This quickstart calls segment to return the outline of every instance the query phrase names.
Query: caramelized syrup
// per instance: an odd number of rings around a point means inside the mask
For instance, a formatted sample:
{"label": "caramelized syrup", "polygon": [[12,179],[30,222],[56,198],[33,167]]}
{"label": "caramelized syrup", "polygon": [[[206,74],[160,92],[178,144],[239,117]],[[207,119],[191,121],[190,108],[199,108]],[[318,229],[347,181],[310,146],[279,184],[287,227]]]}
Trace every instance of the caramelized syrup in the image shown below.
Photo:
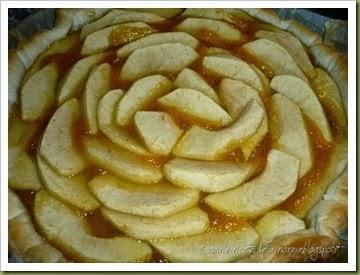
{"label": "caramelized syrup", "polygon": [[308,200],[313,195],[312,191],[314,187],[318,184],[328,165],[333,151],[333,145],[325,141],[320,131],[315,124],[315,123],[308,119],[305,119],[306,124],[309,132],[312,143],[313,154],[314,158],[314,162],[312,167],[303,177],[298,180],[297,187],[294,193],[285,201],[277,208],[281,209],[286,210],[294,214],[302,211],[303,207],[305,207]]}

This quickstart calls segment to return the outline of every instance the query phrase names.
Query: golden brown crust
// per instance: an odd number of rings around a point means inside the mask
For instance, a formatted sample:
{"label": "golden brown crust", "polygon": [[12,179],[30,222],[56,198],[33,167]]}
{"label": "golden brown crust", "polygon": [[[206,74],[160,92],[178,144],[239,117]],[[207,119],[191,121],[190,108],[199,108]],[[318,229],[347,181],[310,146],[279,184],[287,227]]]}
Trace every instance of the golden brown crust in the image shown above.
{"label": "golden brown crust", "polygon": [[17,256],[20,257],[27,262],[54,262],[65,261],[65,259],[59,251],[44,241],[44,240],[35,230],[30,217],[20,200],[14,192],[9,189],[9,208],[8,212],[9,244],[10,251]]}
{"label": "golden brown crust", "polygon": [[95,19],[106,11],[106,9],[59,9],[56,14],[56,18],[55,27],[50,30],[41,32],[34,35],[31,38],[20,43],[15,51],[13,51],[9,58],[8,86],[9,106],[9,110],[11,111],[12,106],[17,100],[17,91],[21,82],[21,80],[26,71],[40,54],[53,42],[62,38],[71,30],[79,28],[83,24]]}
{"label": "golden brown crust", "polygon": [[311,210],[307,216],[307,221],[310,227],[314,228],[318,233],[324,235],[335,238],[339,237],[346,240],[347,220],[347,205],[334,200],[320,200]]}
{"label": "golden brown crust", "polygon": [[329,262],[340,254],[341,245],[339,239],[322,235],[312,230],[307,229],[279,236],[274,239],[270,246],[260,246],[255,253],[246,258],[241,259],[241,262],[251,262],[274,263],[290,263],[313,262]]}
{"label": "golden brown crust", "polygon": [[346,205],[348,204],[348,172],[347,167],[334,182],[330,185],[325,194],[324,197],[325,200],[334,200],[342,203]]}
{"label": "golden brown crust", "polygon": [[322,40],[320,36],[309,29],[295,20],[291,19],[292,20],[283,20],[281,25],[281,29],[285,30],[291,33],[297,37],[301,42],[307,46],[322,44]]}

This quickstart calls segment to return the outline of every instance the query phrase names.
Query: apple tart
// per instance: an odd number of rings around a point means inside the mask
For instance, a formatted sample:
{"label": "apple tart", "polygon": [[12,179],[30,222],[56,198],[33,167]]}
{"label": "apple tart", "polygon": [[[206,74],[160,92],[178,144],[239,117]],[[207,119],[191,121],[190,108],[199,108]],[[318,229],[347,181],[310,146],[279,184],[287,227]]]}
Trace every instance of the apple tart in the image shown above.
{"label": "apple tart", "polygon": [[282,20],[271,9],[58,9],[53,29],[36,34],[12,51],[9,58],[9,163],[8,186],[9,207],[8,220],[10,252],[27,262],[328,262],[338,260],[339,248],[347,236],[347,59],[334,49],[323,44],[319,36],[294,20]]}

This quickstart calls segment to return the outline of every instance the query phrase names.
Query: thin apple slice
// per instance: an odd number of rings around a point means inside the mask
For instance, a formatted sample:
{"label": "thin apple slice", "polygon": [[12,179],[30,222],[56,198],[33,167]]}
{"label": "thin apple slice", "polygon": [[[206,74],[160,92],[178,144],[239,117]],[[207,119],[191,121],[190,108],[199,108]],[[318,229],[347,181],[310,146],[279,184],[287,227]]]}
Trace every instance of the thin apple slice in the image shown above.
{"label": "thin apple slice", "polygon": [[161,75],[153,75],[151,76],[145,77],[136,81],[122,98],[119,103],[116,115],[116,123],[122,126],[127,125],[133,117],[135,113],[145,107],[154,100],[159,97],[171,91],[173,85],[171,81],[165,77]]}
{"label": "thin apple slice", "polygon": [[296,157],[300,160],[299,178],[301,177],[311,169],[314,159],[313,160],[312,146],[306,126],[299,107],[291,100],[280,94],[276,94],[271,97],[271,110],[270,114],[272,118],[271,129],[272,127],[272,135],[275,147]]}
{"label": "thin apple slice", "polygon": [[90,235],[84,222],[78,214],[72,211],[69,207],[52,197],[44,191],[39,191],[36,196],[34,207],[35,220],[49,242],[52,242],[66,251],[79,261],[84,262],[139,262],[148,261],[151,257],[152,251],[148,244],[131,238],[124,237],[101,238]]}
{"label": "thin apple slice", "polygon": [[120,147],[116,147],[106,141],[102,142],[94,138],[89,138],[84,139],[84,149],[89,159],[96,164],[119,176],[138,183],[147,184],[157,182],[163,177],[160,169],[151,165],[151,163],[137,155]]}
{"label": "thin apple slice", "polygon": [[85,121],[87,125],[88,132],[91,134],[95,134],[98,132],[97,117],[97,113],[98,103],[101,98],[104,94],[110,90],[111,74],[111,64],[105,63],[96,67],[92,70],[86,83],[84,92],[83,97],[83,101]]}
{"label": "thin apple slice", "polygon": [[50,165],[54,169],[61,175],[68,176],[76,174],[83,170],[87,166],[87,162],[81,153],[74,147],[73,136],[73,129],[74,125],[80,118],[80,105],[77,99],[71,99],[59,107],[50,120],[43,135],[40,145],[39,153]]}
{"label": "thin apple slice", "polygon": [[195,207],[180,212],[176,214],[162,218],[157,218],[138,216],[119,212],[104,208],[100,209],[105,218],[108,220],[117,228],[128,235],[138,239],[145,240],[167,238],[174,238],[198,234],[205,232],[209,226],[209,219],[207,214],[199,208]]}
{"label": "thin apple slice", "polygon": [[249,225],[240,231],[228,232],[223,232],[205,233],[197,235],[173,239],[154,240],[150,242],[152,246],[156,248],[159,252],[172,262],[197,262],[201,263],[206,262],[213,262],[217,263],[222,262],[233,262],[254,252],[259,241],[259,237],[255,230]]}
{"label": "thin apple slice", "polygon": [[266,39],[257,39],[257,40],[249,42],[243,45],[242,48],[247,52],[256,58],[257,58],[269,66],[275,75],[293,75],[298,77],[302,79],[307,82],[307,78],[287,51],[283,47],[276,43],[270,40]]}
{"label": "thin apple slice", "polygon": [[217,103],[219,103],[219,99],[217,94],[213,88],[197,73],[191,69],[185,68],[178,75],[174,83],[174,85],[178,88],[188,88],[196,90],[203,93],[203,94],[207,96]]}
{"label": "thin apple slice", "polygon": [[179,157],[190,158],[202,160],[218,160],[223,158],[226,153],[238,147],[241,143],[243,141],[254,135],[264,118],[265,112],[263,108],[254,100],[251,100],[243,110],[237,120],[229,127],[216,131],[212,131],[196,126],[192,126],[188,132],[183,137],[174,148],[173,153]]}
{"label": "thin apple slice", "polygon": [[181,136],[183,132],[176,124],[172,117],[166,113],[160,112],[141,111],[136,113],[134,120],[137,131],[147,147],[152,153],[163,155],[167,155],[171,152],[177,141]]}
{"label": "thin apple slice", "polygon": [[[254,99],[260,106],[264,107],[262,100],[259,95],[258,91],[238,80],[228,79],[223,79],[220,84],[219,91],[219,95],[222,102],[229,113],[235,120],[249,101],[249,100]],[[250,157],[253,152],[258,144],[263,140],[268,131],[268,121],[266,113],[264,118],[255,134],[248,139],[241,143],[240,147],[246,160]]]}
{"label": "thin apple slice", "polygon": [[149,13],[132,11],[114,10],[97,20],[86,25],[82,28],[81,35],[80,34],[82,40],[87,36],[94,32],[105,28],[109,26],[129,22],[133,22],[140,21],[146,23],[158,23],[166,20],[162,17],[154,14]]}
{"label": "thin apple slice", "polygon": [[8,166],[9,164],[8,171],[8,183],[10,188],[20,190],[39,190],[42,186],[42,184],[38,174],[35,160],[28,155],[20,145],[15,147],[10,147],[8,153],[9,153]]}
{"label": "thin apple slice", "polygon": [[111,47],[120,46],[131,42],[157,31],[145,23],[139,22],[131,22],[129,23],[125,23],[109,27],[92,33],[85,38],[81,51],[81,55],[89,55],[98,53],[103,52]]}
{"label": "thin apple slice", "polygon": [[319,100],[324,107],[329,111],[334,118],[337,125],[344,129],[347,124],[347,117],[345,112],[343,103],[340,92],[334,80],[330,76],[327,72],[319,68],[316,68],[316,77],[312,81],[312,86]]}
{"label": "thin apple slice", "polygon": [[249,65],[251,66],[256,73],[257,73],[261,80],[262,80],[264,89],[260,91],[259,92],[263,95],[269,95],[270,93],[270,81],[266,75],[257,67],[253,64]]}
{"label": "thin apple slice", "polygon": [[212,9],[206,8],[187,8],[182,14],[182,16],[190,17],[203,18],[222,20],[228,22],[232,24],[236,23],[231,13],[227,12],[225,9],[219,8],[210,8]]}
{"label": "thin apple slice", "polygon": [[227,161],[220,161],[214,162],[191,160],[175,158],[165,164],[163,171],[166,178],[175,185],[182,187],[197,189],[206,192],[212,193],[219,192],[236,187],[246,181],[256,170],[256,165],[251,163],[235,163]]}
{"label": "thin apple slice", "polygon": [[322,134],[325,139],[330,142],[333,140],[330,128],[326,116],[322,107],[316,95],[310,86],[305,82],[299,78],[289,75],[283,75],[274,77],[271,82],[271,88],[277,92],[291,99],[298,104],[302,112],[317,125]]}
{"label": "thin apple slice", "polygon": [[22,119],[26,121],[33,121],[42,118],[47,115],[49,111],[55,102],[55,92],[58,76],[58,69],[56,63],[50,63],[40,70],[32,75],[25,83],[20,92],[21,100],[21,109]]}
{"label": "thin apple slice", "polygon": [[45,188],[50,194],[62,201],[70,205],[72,205],[83,210],[88,211],[93,210],[99,207],[99,204],[89,191],[87,187],[87,180],[85,176],[81,174],[71,177],[58,175],[38,154],[37,161],[40,175]]}
{"label": "thin apple slice", "polygon": [[175,17],[175,16],[180,14],[184,9],[180,8],[128,8],[125,10],[130,10],[134,11],[151,13],[155,14],[167,19]]}
{"label": "thin apple slice", "polygon": [[228,214],[248,218],[255,218],[267,212],[278,205],[291,195],[295,190],[298,179],[299,163],[298,159],[288,154],[272,148],[267,157],[267,163],[261,175],[242,185],[236,188],[223,192],[209,195],[205,198],[205,202],[215,210]]}
{"label": "thin apple slice", "polygon": [[134,153],[147,156],[152,155],[140,143],[124,129],[116,125],[114,121],[115,119],[115,111],[119,102],[122,97],[124,93],[121,89],[115,89],[117,90],[112,90],[105,94],[99,102],[98,109],[98,122],[99,128],[110,141]]}
{"label": "thin apple slice", "polygon": [[39,123],[37,122],[26,122],[22,120],[20,114],[15,114],[14,112],[9,118],[9,123],[8,128],[9,126],[8,135],[8,146],[11,147],[20,146],[24,148],[26,148],[26,147],[34,134],[35,134],[39,127]]}
{"label": "thin apple slice", "polygon": [[205,56],[202,63],[204,67],[210,71],[223,77],[227,77],[243,81],[243,82],[257,90],[261,92],[264,90],[264,85],[261,78],[259,76],[250,65],[240,59],[233,56],[221,54],[214,54],[216,55]]}
{"label": "thin apple slice", "polygon": [[64,78],[61,82],[59,88],[57,99],[59,105],[63,103],[69,99],[78,95],[81,94],[83,87],[85,84],[88,76],[92,69],[99,64],[103,62],[105,58],[109,56],[109,53],[101,53],[99,54],[90,56],[82,59],[76,62],[67,73]]}
{"label": "thin apple slice", "polygon": [[260,38],[264,38],[272,41],[280,45],[285,49],[286,49],[291,56],[300,68],[305,74],[309,78],[313,78],[316,76],[316,72],[303,46],[299,40],[294,36],[289,33],[285,32],[279,32],[263,31],[263,30],[255,33],[255,37]]}
{"label": "thin apple slice", "polygon": [[230,123],[232,119],[228,113],[219,105],[210,98],[202,93],[196,90],[185,88],[178,88],[170,93],[158,99],[158,103],[166,108],[169,108],[178,112],[194,118],[198,120],[207,122],[207,123],[217,127],[224,126]]}
{"label": "thin apple slice", "polygon": [[120,78],[124,80],[134,80],[149,75],[158,73],[163,74],[177,73],[197,59],[199,55],[191,47],[178,43],[169,43],[165,44],[150,46],[136,50],[130,55],[121,69]]}
{"label": "thin apple slice", "polygon": [[190,47],[194,49],[198,46],[199,43],[197,39],[190,35],[186,33],[182,32],[170,32],[166,33],[154,33],[123,46],[117,52],[117,56],[122,58],[127,57],[135,51],[142,48],[163,44],[172,43],[179,43]]}
{"label": "thin apple slice", "polygon": [[160,183],[144,186],[127,182],[109,175],[96,176],[89,184],[89,187],[94,194],[103,205],[111,209],[126,213],[148,217],[165,217],[174,214],[191,207],[197,204],[199,199],[199,191],[191,189],[186,189],[178,188],[166,183]]}
{"label": "thin apple slice", "polygon": [[22,81],[22,84],[26,82],[31,76],[40,70],[43,66],[43,62],[46,58],[55,54],[62,54],[70,51],[76,47],[80,42],[79,35],[77,34],[71,34],[62,39],[58,40],[54,42],[44,51],[38,56],[34,62],[26,72],[24,76],[21,81]]}
{"label": "thin apple slice", "polygon": [[204,31],[213,33],[218,37],[228,42],[239,43],[245,39],[244,36],[237,28],[230,24],[219,20],[199,18],[187,18],[181,22],[175,29],[186,32],[191,34],[197,37],[201,37]]}
{"label": "thin apple slice", "polygon": [[295,232],[306,228],[305,222],[286,211],[280,210],[273,210],[273,211],[266,213],[256,224],[255,228],[261,237],[261,241],[265,244],[271,242],[274,238],[278,236]]}

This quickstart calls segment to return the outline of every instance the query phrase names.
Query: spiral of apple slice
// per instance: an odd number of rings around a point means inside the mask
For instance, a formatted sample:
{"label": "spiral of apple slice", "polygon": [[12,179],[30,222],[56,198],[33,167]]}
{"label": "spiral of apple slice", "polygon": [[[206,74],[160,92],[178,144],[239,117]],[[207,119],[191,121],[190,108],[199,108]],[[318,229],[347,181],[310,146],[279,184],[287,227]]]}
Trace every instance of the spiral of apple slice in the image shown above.
{"label": "spiral of apple slice", "polygon": [[291,155],[275,149],[272,149],[267,157],[267,163],[263,171],[260,175],[246,183],[243,184],[236,188],[223,192],[209,195],[205,198],[205,202],[213,208],[224,213],[247,218],[255,218],[267,212],[278,205],[291,195],[295,191],[298,179],[299,165],[299,160]]}
{"label": "spiral of apple slice", "polygon": [[238,148],[242,141],[252,136],[257,130],[263,120],[265,114],[264,110],[255,100],[251,100],[243,110],[235,122],[228,127],[217,131],[212,131],[196,126],[192,126],[188,132],[183,137],[174,148],[173,152],[176,156],[180,157],[204,160],[218,160],[224,157],[225,154],[233,149]]}
{"label": "spiral of apple slice", "polygon": [[149,245],[131,238],[125,237],[101,238],[95,237],[89,234],[87,229],[82,219],[67,206],[49,195],[45,191],[41,191],[36,194],[34,209],[34,213],[36,222],[46,237],[48,241],[55,243],[74,257],[80,261],[85,262],[139,262],[148,261],[151,257],[152,251]]}

